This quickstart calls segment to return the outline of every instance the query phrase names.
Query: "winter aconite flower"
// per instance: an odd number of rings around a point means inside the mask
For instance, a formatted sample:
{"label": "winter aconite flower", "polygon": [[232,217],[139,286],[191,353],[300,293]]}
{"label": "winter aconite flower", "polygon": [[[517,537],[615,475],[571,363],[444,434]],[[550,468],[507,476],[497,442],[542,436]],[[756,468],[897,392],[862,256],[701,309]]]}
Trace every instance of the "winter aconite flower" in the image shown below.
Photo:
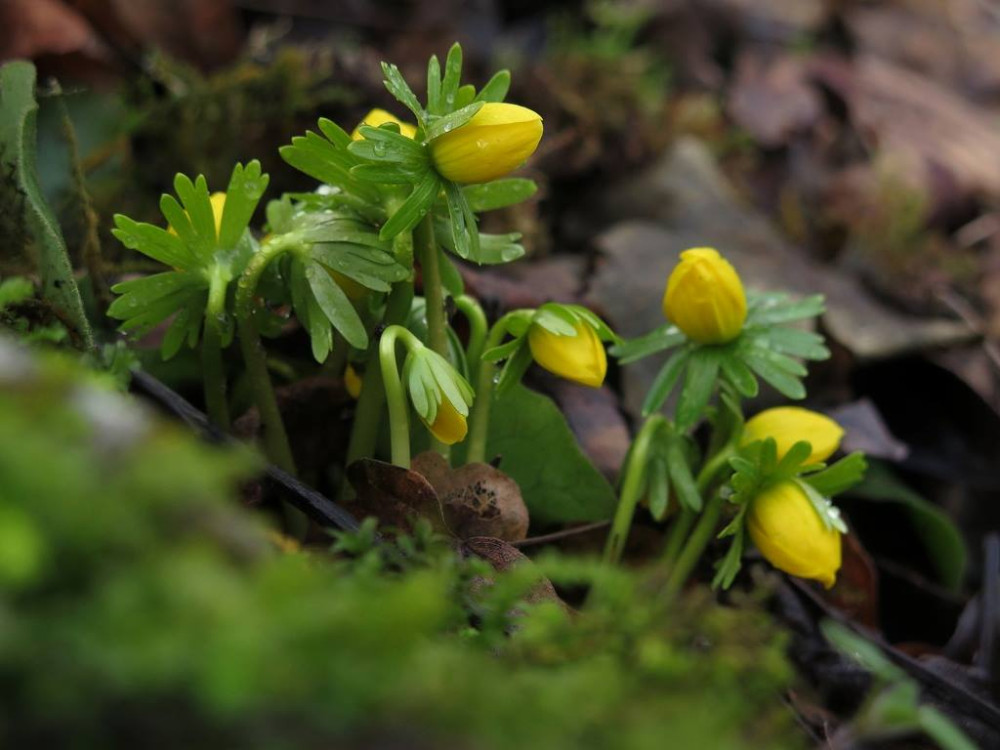
{"label": "winter aconite flower", "polygon": [[596,331],[582,319],[575,323],[575,335],[559,335],[537,324],[533,324],[528,331],[528,342],[532,356],[537,363],[547,370],[563,378],[591,387],[599,387],[603,382],[606,374],[607,364],[605,349]]}
{"label": "winter aconite flower", "polygon": [[521,106],[505,103],[486,103],[466,124],[432,140],[429,145],[434,165],[443,177],[456,183],[482,183],[503,177],[524,163],[537,147],[543,132],[542,118],[536,112]]}
{"label": "winter aconite flower", "polygon": [[747,303],[742,281],[731,264],[712,248],[692,248],[681,253],[679,263],[669,277],[663,300],[663,313],[673,323],[692,341],[705,344],[722,344],[736,338],[740,333],[747,314]]}
{"label": "winter aconite flower", "polygon": [[466,417],[462,415],[448,399],[444,398],[438,406],[433,422],[429,422],[421,416],[422,420],[434,437],[445,445],[451,445],[460,442],[465,439],[468,430]]}
{"label": "winter aconite flower", "polygon": [[417,127],[410,123],[404,122],[385,110],[377,108],[369,112],[352,132],[350,137],[354,140],[361,140],[365,137],[360,133],[360,126],[379,127],[384,124],[390,122],[398,125],[400,133],[405,136],[412,139],[416,135]]}
{"label": "winter aconite flower", "polygon": [[775,439],[779,461],[798,441],[808,441],[813,450],[804,463],[812,464],[824,461],[832,455],[839,447],[844,431],[836,422],[822,414],[799,407],[777,407],[761,412],[746,422],[743,435],[743,444],[747,444],[770,437]]}
{"label": "winter aconite flower", "polygon": [[841,564],[841,537],[839,531],[825,526],[819,514],[798,484],[792,481],[786,481],[765,490],[752,500],[747,514],[747,529],[753,542],[765,558],[775,567],[797,577],[817,580],[827,588],[832,587]]}

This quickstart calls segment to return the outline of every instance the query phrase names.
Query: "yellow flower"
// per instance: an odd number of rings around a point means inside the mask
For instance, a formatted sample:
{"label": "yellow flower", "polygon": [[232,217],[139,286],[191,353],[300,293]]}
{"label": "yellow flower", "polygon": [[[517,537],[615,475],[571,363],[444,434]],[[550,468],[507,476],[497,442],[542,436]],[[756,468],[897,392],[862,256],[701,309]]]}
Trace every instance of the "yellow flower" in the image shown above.
{"label": "yellow flower", "polygon": [[378,127],[385,123],[389,122],[396,123],[399,127],[401,134],[412,139],[416,135],[417,127],[410,123],[404,122],[385,110],[377,108],[371,110],[351,133],[352,140],[361,140],[365,137],[358,131],[362,125],[374,127]]}
{"label": "yellow flower", "polygon": [[[226,201],[226,192],[215,192],[210,195],[210,201],[213,213],[215,223],[216,237],[218,237],[221,227],[223,211]],[[168,224],[167,232],[176,236],[176,232],[173,227]]]}
{"label": "yellow flower", "polygon": [[763,411],[746,422],[742,439],[744,445],[770,437],[775,439],[779,461],[797,441],[808,441],[811,445],[812,451],[805,463],[810,464],[824,461],[832,455],[839,447],[844,431],[836,422],[822,414],[798,407],[778,407]]}
{"label": "yellow flower", "polygon": [[421,417],[427,427],[435,438],[446,445],[450,445],[463,441],[468,431],[466,417],[459,413],[447,398],[443,398],[439,405],[433,423],[429,423]]}
{"label": "yellow flower", "polygon": [[447,179],[459,183],[481,183],[503,177],[521,165],[535,151],[542,136],[543,128],[541,116],[528,108],[506,103],[486,103],[465,125],[435,138],[429,145],[434,164],[440,174]]}
{"label": "yellow flower", "polygon": [[767,560],[777,568],[797,577],[817,580],[827,588],[832,587],[841,564],[841,539],[839,530],[826,528],[812,504],[798,485],[789,481],[767,489],[752,500],[747,515],[747,529],[753,542]]}
{"label": "yellow flower", "polygon": [[357,401],[361,392],[363,382],[357,372],[352,365],[347,364],[344,374],[344,382],[345,388],[350,396]]}
{"label": "yellow flower", "polygon": [[605,349],[594,328],[579,320],[575,326],[576,334],[572,336],[554,334],[538,324],[533,324],[528,331],[528,342],[534,360],[545,369],[563,378],[591,387],[600,387],[606,375],[607,365]]}
{"label": "yellow flower", "polygon": [[736,338],[740,333],[747,314],[746,298],[741,280],[732,265],[713,248],[692,248],[681,253],[679,263],[669,277],[663,300],[663,313],[692,341],[707,344],[721,344]]}

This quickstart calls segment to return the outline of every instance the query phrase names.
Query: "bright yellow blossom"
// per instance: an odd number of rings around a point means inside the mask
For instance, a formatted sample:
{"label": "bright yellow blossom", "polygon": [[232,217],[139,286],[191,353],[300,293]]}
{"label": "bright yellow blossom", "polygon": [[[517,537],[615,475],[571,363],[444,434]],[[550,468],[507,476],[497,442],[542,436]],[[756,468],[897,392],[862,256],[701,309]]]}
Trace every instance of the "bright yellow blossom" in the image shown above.
{"label": "bright yellow blossom", "polygon": [[371,110],[351,133],[352,140],[361,140],[365,137],[360,133],[360,127],[364,125],[372,127],[378,127],[388,122],[396,123],[399,126],[400,134],[412,139],[416,135],[417,127],[410,123],[404,122],[385,110],[377,108]]}
{"label": "bright yellow blossom", "polygon": [[429,423],[421,416],[422,420],[435,438],[446,446],[461,442],[466,436],[468,430],[466,417],[459,413],[447,398],[443,398],[437,409],[433,423]]}
{"label": "bright yellow blossom", "polygon": [[799,407],[786,406],[769,409],[758,414],[746,422],[742,439],[744,445],[770,437],[776,441],[778,460],[782,458],[794,444],[800,441],[808,441],[811,445],[812,451],[805,463],[810,464],[824,461],[832,455],[839,447],[844,431],[836,422],[822,414]]}
{"label": "bright yellow blossom", "polygon": [[832,587],[841,564],[841,536],[838,530],[825,527],[818,513],[801,488],[795,482],[787,481],[767,489],[752,500],[747,515],[747,529],[753,542],[765,558],[777,568],[797,577],[817,580],[827,588]]}
{"label": "bright yellow blossom", "polygon": [[545,369],[563,378],[591,387],[599,387],[603,382],[606,374],[607,364],[605,349],[599,337],[591,326],[580,320],[575,325],[576,335],[556,335],[538,324],[533,324],[528,331],[528,342],[534,360]]}
{"label": "bright yellow blossom", "polygon": [[736,338],[740,333],[747,314],[746,297],[740,277],[730,263],[712,248],[692,248],[681,253],[679,263],[669,277],[662,304],[665,316],[679,328],[692,341],[705,344],[721,344]]}
{"label": "bright yellow blossom", "polygon": [[518,105],[503,103],[486,103],[466,124],[434,139],[429,144],[433,161],[438,172],[447,179],[459,183],[481,183],[503,177],[524,163],[536,149],[543,133],[542,119],[536,112]]}

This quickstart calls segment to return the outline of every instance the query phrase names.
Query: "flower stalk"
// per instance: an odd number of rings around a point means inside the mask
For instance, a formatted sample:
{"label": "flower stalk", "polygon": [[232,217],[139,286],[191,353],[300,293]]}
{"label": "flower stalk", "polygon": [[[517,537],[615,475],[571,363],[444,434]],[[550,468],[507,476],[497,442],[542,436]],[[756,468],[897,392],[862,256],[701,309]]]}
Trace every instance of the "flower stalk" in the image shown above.
{"label": "flower stalk", "polygon": [[659,414],[648,417],[632,445],[626,460],[617,508],[607,540],[603,556],[604,564],[615,564],[620,562],[623,553],[637,505],[642,497],[648,464],[649,449],[659,430],[667,421]]}
{"label": "flower stalk", "polygon": [[266,353],[261,340],[255,317],[253,297],[263,272],[275,258],[299,246],[298,238],[292,235],[279,235],[264,243],[260,250],[251,258],[237,284],[235,313],[238,327],[238,336],[248,378],[260,416],[265,452],[269,460],[283,470],[293,475],[297,473],[289,442],[268,371]]}
{"label": "flower stalk", "polygon": [[223,338],[222,320],[226,313],[225,309],[228,280],[220,267],[215,266],[212,271],[205,319],[201,354],[206,408],[211,423],[224,432],[228,432],[231,425],[227,394],[227,386],[222,357]]}

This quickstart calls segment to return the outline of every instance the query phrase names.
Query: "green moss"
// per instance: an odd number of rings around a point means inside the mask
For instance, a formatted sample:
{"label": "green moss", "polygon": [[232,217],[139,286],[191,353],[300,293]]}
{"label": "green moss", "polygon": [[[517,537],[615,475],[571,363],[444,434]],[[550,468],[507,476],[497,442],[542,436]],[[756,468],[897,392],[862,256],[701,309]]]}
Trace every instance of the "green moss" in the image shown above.
{"label": "green moss", "polygon": [[[0,742],[6,746],[145,747],[365,747],[396,743],[410,747],[541,748],[784,747],[798,744],[778,695],[791,679],[779,635],[767,616],[754,606],[719,608],[706,592],[689,597],[668,611],[657,605],[652,582],[645,574],[604,570],[594,563],[551,556],[498,576],[482,561],[461,559],[450,545],[423,529],[394,548],[375,545],[371,526],[337,544],[339,555],[277,554],[260,525],[235,502],[234,485],[257,465],[248,451],[210,448],[150,417],[124,398],[94,385],[68,359],[40,360],[0,340],[0,518],[5,551],[0,560]],[[572,614],[557,603],[525,604],[539,569],[563,586],[593,581],[591,600],[582,614]]]}

